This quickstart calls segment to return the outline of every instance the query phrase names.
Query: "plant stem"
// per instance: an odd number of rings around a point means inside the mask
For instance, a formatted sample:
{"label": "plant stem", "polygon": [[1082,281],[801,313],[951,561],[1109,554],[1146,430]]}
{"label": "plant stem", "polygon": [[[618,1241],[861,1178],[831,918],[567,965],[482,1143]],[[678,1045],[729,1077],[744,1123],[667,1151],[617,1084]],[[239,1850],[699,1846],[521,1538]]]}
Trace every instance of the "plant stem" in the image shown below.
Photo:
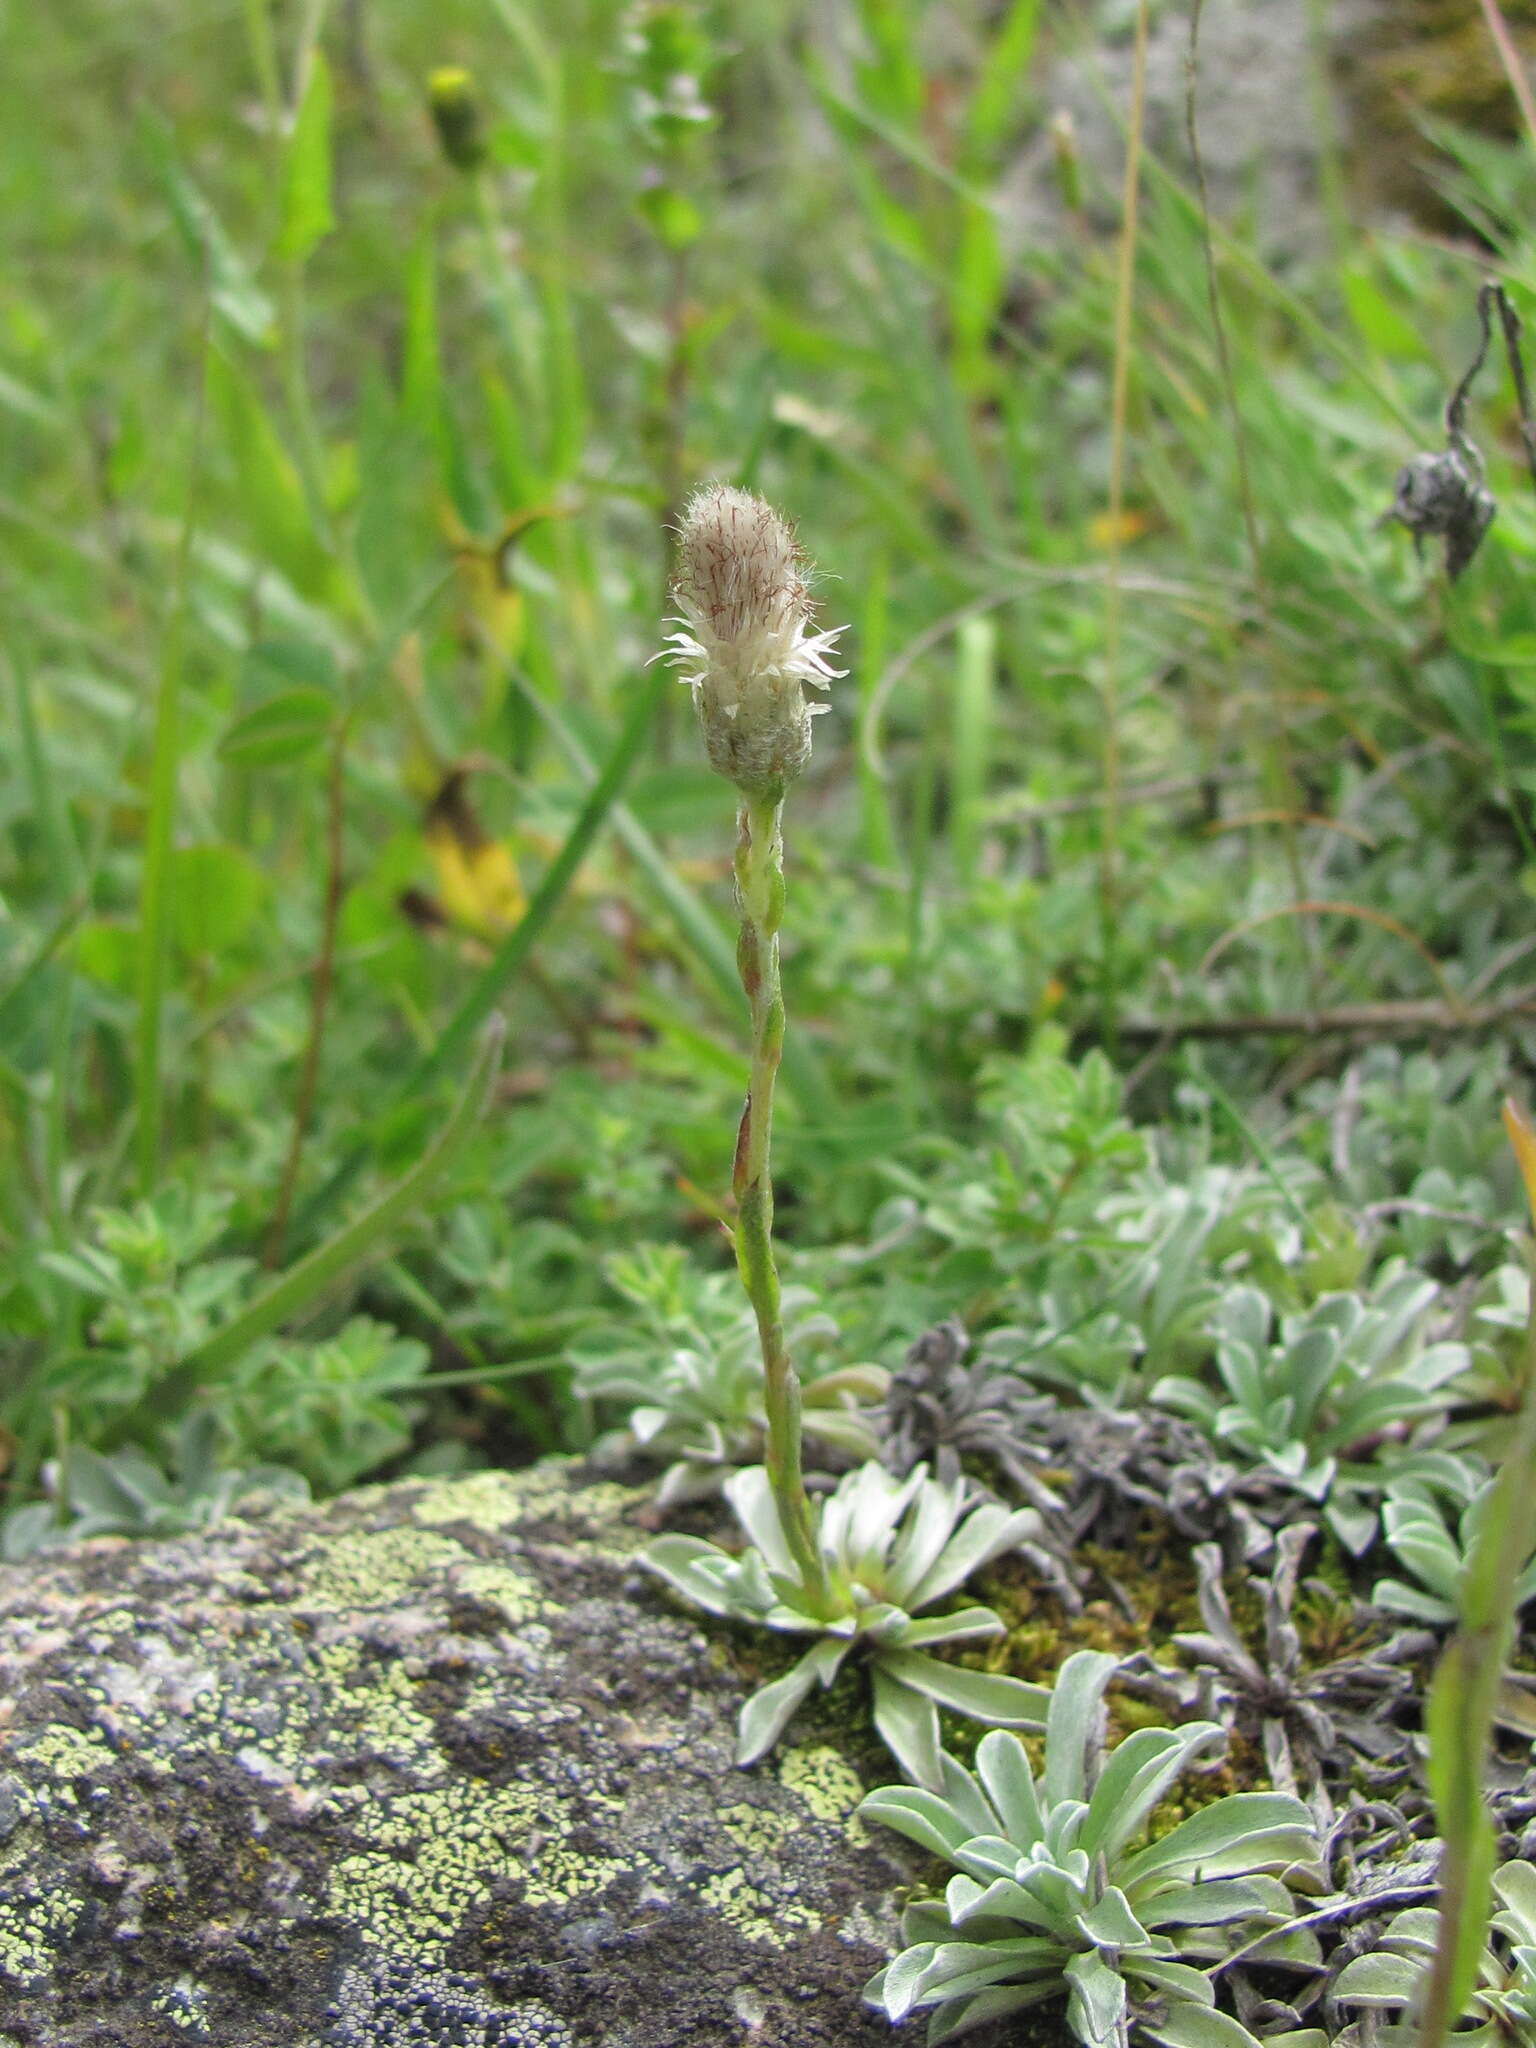
{"label": "plant stem", "polygon": [[[1429,1748],[1427,1772],[1438,1830],[1444,1843],[1438,1877],[1438,1930],[1415,2037],[1415,2048],[1444,2048],[1473,1988],[1487,1922],[1496,1843],[1487,1804],[1487,1772],[1500,1686],[1516,1635],[1519,1607],[1518,1580],[1536,1537],[1536,1503],[1528,1479],[1536,1460],[1536,1311],[1534,1306],[1527,1324],[1520,1404],[1510,1445],[1496,1476],[1492,1508],[1469,1554],[1458,1597],[1458,1625],[1432,1680],[1425,1711]],[[1505,1121],[1521,1170],[1533,1219],[1536,1223],[1536,1138],[1523,1112],[1506,1102]],[[1536,1262],[1533,1258],[1531,1284],[1536,1303]]]}
{"label": "plant stem", "polygon": [[347,723],[340,720],[332,737],[327,794],[327,868],[320,943],[312,981],[309,1027],[295,1104],[290,1142],[263,1261],[270,1270],[281,1264],[307,1131],[312,1119],[326,1021],[333,984],[339,916],[345,890],[343,864],[344,789]]}
{"label": "plant stem", "polygon": [[181,735],[180,708],[189,583],[200,484],[206,409],[210,315],[205,307],[197,394],[183,514],[177,546],[155,698],[151,762],[139,901],[139,935],[134,1087],[136,1154],[140,1194],[153,1196],[159,1176],[164,1115],[163,1010],[171,947],[174,824],[179,782]]}
{"label": "plant stem", "polygon": [[1148,0],[1137,0],[1131,113],[1127,145],[1115,294],[1108,522],[1109,536],[1105,600],[1101,839],[1099,869],[1100,1001],[1102,1038],[1112,1060],[1116,1053],[1119,1005],[1119,923],[1122,906],[1120,863],[1120,811],[1122,774],[1120,713],[1121,594],[1120,581],[1126,446],[1148,34]]}
{"label": "plant stem", "polygon": [[779,1280],[772,1248],[773,1197],[770,1156],[774,1088],[784,1037],[785,1015],[780,983],[778,935],[784,909],[782,798],[744,798],[739,811],[735,872],[740,921],[738,966],[750,1009],[752,1044],[749,1086],[738,1135],[732,1179],[737,1211],[735,1244],[738,1267],[757,1321],[764,1363],[767,1440],[765,1463],[784,1535],[808,1593],[825,1598],[826,1578],[802,1475],[799,1381],[785,1344]]}

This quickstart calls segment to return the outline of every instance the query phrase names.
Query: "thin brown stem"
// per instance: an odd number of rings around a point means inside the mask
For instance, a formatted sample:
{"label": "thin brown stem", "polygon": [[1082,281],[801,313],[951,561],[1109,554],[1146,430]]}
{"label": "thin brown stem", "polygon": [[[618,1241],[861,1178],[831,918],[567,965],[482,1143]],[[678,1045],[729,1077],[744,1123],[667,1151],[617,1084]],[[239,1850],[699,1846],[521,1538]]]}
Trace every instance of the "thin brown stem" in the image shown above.
{"label": "thin brown stem", "polygon": [[1366,1002],[1319,1010],[1305,1009],[1169,1019],[1127,1018],[1121,1026],[1122,1039],[1135,1043],[1320,1035],[1326,1033],[1352,1034],[1366,1038],[1480,1032],[1536,1015],[1536,988],[1527,988],[1510,997],[1481,1004],[1428,1000]]}
{"label": "thin brown stem", "polygon": [[1480,0],[1482,11],[1491,37],[1532,143],[1536,146],[1536,103],[1519,53],[1497,0]]}

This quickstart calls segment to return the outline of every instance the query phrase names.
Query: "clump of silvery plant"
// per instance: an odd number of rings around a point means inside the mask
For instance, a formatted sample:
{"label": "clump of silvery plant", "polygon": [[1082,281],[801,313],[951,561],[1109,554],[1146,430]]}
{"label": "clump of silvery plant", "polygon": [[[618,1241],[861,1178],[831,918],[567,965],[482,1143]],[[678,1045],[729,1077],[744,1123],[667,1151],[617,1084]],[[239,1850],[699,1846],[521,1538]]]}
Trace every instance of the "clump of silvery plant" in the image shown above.
{"label": "clump of silvery plant", "polygon": [[[1296,1913],[1290,1883],[1317,1887],[1319,1847],[1307,1807],[1286,1793],[1236,1793],[1201,1806],[1156,1839],[1146,1840],[1148,1820],[1180,1778],[1226,1746],[1222,1729],[1212,1722],[1136,1730],[1105,1756],[1103,1694],[1117,1666],[1109,1654],[1080,1650],[1063,1665],[1052,1691],[1040,1770],[1017,1737],[997,1730],[981,1738],[974,1774],[945,1754],[941,1792],[885,1787],[864,1800],[859,1815],[894,1829],[955,1868],[941,1900],[915,1902],[902,1917],[903,1948],[867,1986],[865,1996],[894,2020],[927,2010],[929,2045],[1064,1995],[1068,2030],[1086,2048],[1123,2048],[1131,2029],[1167,2048],[1260,2048],[1246,2025],[1216,2010],[1210,1965],[1238,1945],[1286,1928]],[[1280,1934],[1290,1960],[1316,1963],[1316,1939]]]}
{"label": "clump of silvery plant", "polygon": [[666,1535],[650,1544],[643,1561],[692,1602],[718,1614],[814,1640],[788,1674],[753,1693],[740,1712],[736,1761],[748,1765],[771,1749],[815,1686],[829,1687],[856,1648],[869,1672],[874,1726],[904,1771],[916,1782],[936,1790],[941,1783],[938,1708],[1004,1727],[1040,1728],[1050,1696],[1038,1685],[938,1661],[930,1652],[941,1644],[972,1642],[1003,1634],[1003,1621],[985,1606],[928,1614],[976,1570],[1038,1532],[1039,1518],[1031,1508],[1010,1513],[995,1503],[968,1504],[964,1478],[940,1483],[921,1464],[899,1482],[873,1460],[847,1475],[814,1512],[819,1574],[807,1580],[790,1549],[775,1496],[761,1467],[739,1472],[724,1489],[750,1542],[739,1557],[691,1535]]}
{"label": "clump of silvery plant", "polygon": [[[608,1262],[608,1278],[631,1306],[628,1320],[592,1330],[570,1351],[574,1390],[586,1400],[627,1404],[627,1422],[593,1447],[599,1463],[640,1455],[666,1466],[655,1501],[661,1510],[717,1494],[735,1470],[762,1460],[767,1426],[762,1355],[755,1316],[729,1274],[699,1273],[676,1248],[648,1246]],[[873,1456],[878,1447],[872,1403],[886,1391],[890,1376],[880,1365],[836,1362],[837,1325],[806,1288],[788,1287],[780,1299],[785,1341],[802,1381],[802,1427],[806,1459],[835,1468]]]}

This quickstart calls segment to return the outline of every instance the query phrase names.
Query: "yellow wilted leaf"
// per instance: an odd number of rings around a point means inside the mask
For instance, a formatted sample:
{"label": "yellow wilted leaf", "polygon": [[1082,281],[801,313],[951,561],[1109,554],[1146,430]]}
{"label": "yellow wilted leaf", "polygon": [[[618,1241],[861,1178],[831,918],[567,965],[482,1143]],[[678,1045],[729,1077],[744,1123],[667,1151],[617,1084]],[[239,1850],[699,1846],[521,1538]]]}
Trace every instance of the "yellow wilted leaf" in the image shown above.
{"label": "yellow wilted leaf", "polygon": [[482,641],[496,654],[511,661],[521,652],[524,624],[524,598],[513,577],[512,566],[516,548],[531,527],[550,518],[568,516],[570,508],[552,504],[530,507],[507,517],[495,537],[488,543],[469,533],[451,509],[446,512],[446,523],[453,542],[469,617]]}
{"label": "yellow wilted leaf", "polygon": [[483,937],[500,936],[517,923],[526,909],[526,898],[510,847],[486,833],[466,796],[464,770],[455,768],[446,777],[427,811],[423,834],[433,866],[440,905],[450,921]]}
{"label": "yellow wilted leaf", "polygon": [[1095,548],[1106,549],[1114,544],[1125,545],[1137,540],[1150,530],[1151,521],[1147,514],[1136,510],[1121,511],[1117,521],[1107,513],[1096,515],[1089,523],[1089,540]]}

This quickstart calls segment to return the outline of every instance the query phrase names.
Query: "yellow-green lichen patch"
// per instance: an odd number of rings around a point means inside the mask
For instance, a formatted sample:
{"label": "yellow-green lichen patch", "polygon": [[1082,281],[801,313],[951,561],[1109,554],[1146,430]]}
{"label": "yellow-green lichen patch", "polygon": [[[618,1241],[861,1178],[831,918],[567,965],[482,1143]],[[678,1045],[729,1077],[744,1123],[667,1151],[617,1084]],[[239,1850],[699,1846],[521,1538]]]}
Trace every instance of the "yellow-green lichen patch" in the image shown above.
{"label": "yellow-green lichen patch", "polygon": [[209,2039],[206,1991],[186,1975],[152,1995],[150,2004],[190,2039]]}
{"label": "yellow-green lichen patch", "polygon": [[355,1717],[352,1733],[355,1742],[371,1751],[409,1764],[419,1773],[435,1773],[444,1767],[432,1720],[418,1705],[420,1680],[412,1676],[401,1660],[366,1657],[357,1643],[349,1643],[318,1653],[316,1661],[345,1703],[344,1711]]}
{"label": "yellow-green lichen patch", "polygon": [[292,1604],[295,1610],[350,1611],[390,1608],[407,1603],[409,1595],[425,1590],[422,1582],[439,1578],[453,1565],[462,1563],[467,1555],[462,1545],[426,1530],[402,1526],[373,1532],[353,1532],[327,1541],[311,1566],[304,1590]]}
{"label": "yellow-green lichen patch", "polygon": [[524,1475],[494,1470],[486,1470],[434,1485],[411,1506],[415,1522],[436,1528],[460,1522],[493,1533],[513,1528],[526,1514]]}
{"label": "yellow-green lichen patch", "polygon": [[777,1900],[751,1883],[745,1872],[740,1869],[717,1874],[706,1880],[700,1890],[701,1900],[747,1940],[780,1949],[787,1948],[796,1933],[813,1930],[822,1923],[818,1914],[797,1900]]}
{"label": "yellow-green lichen patch", "polygon": [[454,1591],[472,1595],[498,1606],[511,1625],[545,1618],[558,1611],[558,1603],[548,1598],[533,1579],[507,1565],[477,1562],[457,1570],[453,1575]]}
{"label": "yellow-green lichen patch", "polygon": [[336,1863],[330,1875],[330,1904],[379,1946],[416,1954],[433,1953],[454,1937],[470,1909],[489,1900],[496,1879],[521,1878],[529,1904],[554,1904],[601,1891],[627,1867],[615,1858],[578,1852],[568,1842],[573,1816],[556,1808],[546,1788],[514,1784],[495,1788],[475,1779],[454,1779],[423,1792],[405,1794],[362,1812],[358,1825],[370,1848]]}
{"label": "yellow-green lichen patch", "polygon": [[628,1556],[646,1540],[643,1532],[622,1527],[623,1514],[649,1497],[647,1491],[605,1480],[572,1487],[569,1464],[555,1461],[514,1473],[483,1472],[435,1485],[412,1505],[414,1520],[436,1528],[462,1521],[490,1531],[503,1531],[529,1521],[581,1523],[605,1535],[590,1537],[585,1547],[600,1556]]}
{"label": "yellow-green lichen patch", "polygon": [[54,1724],[25,1739],[15,1754],[43,1774],[44,1781],[34,1794],[41,1804],[56,1799],[68,1804],[77,1803],[76,1785],[84,1781],[104,1781],[117,1767],[114,1752],[104,1741],[63,1724]]}
{"label": "yellow-green lichen patch", "polygon": [[817,1819],[828,1822],[845,1822],[844,1832],[851,1845],[864,1846],[871,1838],[853,1810],[864,1797],[865,1788],[858,1774],[835,1749],[824,1745],[804,1745],[786,1752],[777,1772],[783,1785],[797,1795]]}
{"label": "yellow-green lichen patch", "polygon": [[281,1668],[289,1682],[272,1685],[263,1666],[251,1665],[249,1686],[238,1693],[222,1687],[196,1697],[187,1716],[219,1753],[235,1757],[262,1777],[271,1764],[300,1784],[311,1781],[317,1757],[334,1755],[343,1745],[347,1753],[380,1757],[427,1776],[445,1768],[432,1720],[417,1704],[420,1683],[400,1660],[368,1655],[357,1641],[306,1644],[296,1673],[286,1661]]}
{"label": "yellow-green lichen patch", "polygon": [[8,1978],[31,1988],[45,1983],[52,1977],[54,1953],[70,1941],[85,1902],[61,1887],[41,1894],[25,1895],[18,1899],[0,1900],[0,1979]]}
{"label": "yellow-green lichen patch", "polygon": [[719,1821],[729,1836],[748,1856],[775,1856],[787,1835],[793,1832],[793,1824],[783,1815],[769,1808],[740,1802],[718,1812]]}

